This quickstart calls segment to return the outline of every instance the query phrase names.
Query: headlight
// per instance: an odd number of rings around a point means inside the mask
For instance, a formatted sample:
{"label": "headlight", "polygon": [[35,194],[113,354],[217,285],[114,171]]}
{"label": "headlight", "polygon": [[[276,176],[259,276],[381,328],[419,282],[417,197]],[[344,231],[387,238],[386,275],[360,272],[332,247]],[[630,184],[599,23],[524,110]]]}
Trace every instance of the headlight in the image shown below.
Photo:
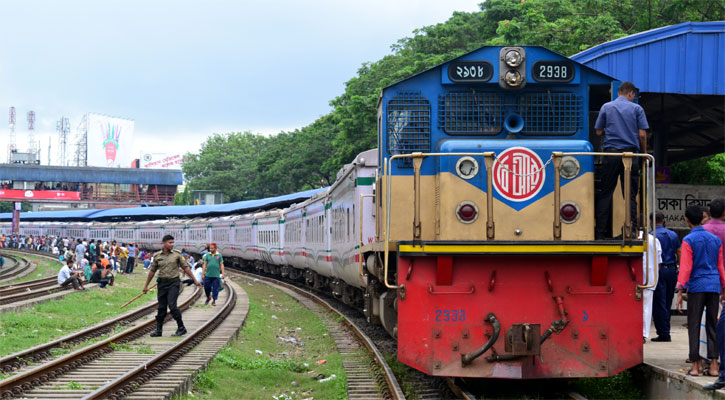
{"label": "headlight", "polygon": [[479,169],[478,162],[473,158],[469,156],[466,156],[459,159],[456,164],[456,173],[462,178],[467,180],[473,178],[477,173]]}
{"label": "headlight", "polygon": [[563,157],[560,167],[560,177],[567,179],[572,179],[578,175],[580,171],[580,165],[577,159],[571,156]]}
{"label": "headlight", "polygon": [[518,71],[512,70],[508,71],[507,71],[504,78],[506,83],[510,86],[518,86],[522,83],[521,75]]}
{"label": "headlight", "polygon": [[523,60],[523,58],[520,52],[516,50],[509,50],[505,55],[505,62],[508,66],[512,67],[516,67],[520,65]]}

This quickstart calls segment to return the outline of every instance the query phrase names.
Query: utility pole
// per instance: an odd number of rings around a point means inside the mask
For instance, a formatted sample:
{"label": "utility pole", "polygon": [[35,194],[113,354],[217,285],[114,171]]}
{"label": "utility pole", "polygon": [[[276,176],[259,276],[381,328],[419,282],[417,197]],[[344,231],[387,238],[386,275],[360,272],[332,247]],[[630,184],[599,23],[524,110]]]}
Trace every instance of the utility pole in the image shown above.
{"label": "utility pole", "polygon": [[8,144],[7,155],[7,163],[11,163],[12,158],[11,154],[17,149],[16,144],[15,126],[16,120],[16,116],[15,107],[11,106],[9,110],[9,121],[10,135]]}
{"label": "utility pole", "polygon": [[60,156],[59,165],[64,166],[68,166],[67,159],[67,147],[68,135],[70,132],[70,125],[68,117],[61,117],[61,119],[57,121],[57,130],[59,134],[60,140]]}

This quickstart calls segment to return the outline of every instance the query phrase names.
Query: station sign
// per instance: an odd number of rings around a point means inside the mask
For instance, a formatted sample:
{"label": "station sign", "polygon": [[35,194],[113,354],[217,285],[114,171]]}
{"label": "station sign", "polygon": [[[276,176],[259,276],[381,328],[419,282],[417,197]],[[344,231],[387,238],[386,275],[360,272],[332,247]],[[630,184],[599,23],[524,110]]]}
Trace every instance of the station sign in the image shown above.
{"label": "station sign", "polygon": [[68,191],[42,190],[3,189],[0,189],[0,200],[25,200],[29,201],[38,200],[76,201],[80,201],[80,192]]}

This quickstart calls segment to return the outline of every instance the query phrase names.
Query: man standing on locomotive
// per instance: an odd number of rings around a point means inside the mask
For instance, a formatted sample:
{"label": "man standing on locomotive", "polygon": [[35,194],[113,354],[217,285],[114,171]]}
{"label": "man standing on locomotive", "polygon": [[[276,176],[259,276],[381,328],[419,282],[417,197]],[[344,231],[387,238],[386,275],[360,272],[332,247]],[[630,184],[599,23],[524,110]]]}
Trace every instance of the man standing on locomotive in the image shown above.
{"label": "man standing on locomotive", "polygon": [[[595,126],[596,134],[600,136],[604,135],[603,148],[604,152],[611,153],[633,152],[646,153],[646,131],[649,127],[643,108],[634,102],[636,88],[632,82],[624,82],[619,86],[617,99],[604,104],[600,110]],[[612,204],[612,196],[619,178],[624,191],[624,167],[620,157],[606,156],[602,160],[602,164],[600,180],[600,191],[596,199],[595,212],[596,223],[595,234],[595,239],[606,239],[611,222]],[[625,198],[629,195],[631,220],[633,225],[637,223],[637,206],[636,199],[639,183],[639,160],[634,159],[631,166],[630,183],[630,194],[623,194]]]}
{"label": "man standing on locomotive", "polygon": [[182,269],[193,281],[196,286],[201,288],[203,286],[196,279],[179,251],[173,249],[174,245],[174,238],[170,235],[165,235],[162,240],[163,244],[163,249],[154,254],[145,285],[142,293],[147,293],[149,284],[153,278],[158,269],[159,272],[157,292],[158,306],[158,312],[156,317],[157,327],[156,331],[151,333],[150,336],[155,337],[162,336],[162,329],[168,306],[172,316],[177,323],[178,330],[171,336],[180,336],[186,334],[187,330],[184,326],[181,313],[177,306],[177,301],[180,289],[179,269]]}

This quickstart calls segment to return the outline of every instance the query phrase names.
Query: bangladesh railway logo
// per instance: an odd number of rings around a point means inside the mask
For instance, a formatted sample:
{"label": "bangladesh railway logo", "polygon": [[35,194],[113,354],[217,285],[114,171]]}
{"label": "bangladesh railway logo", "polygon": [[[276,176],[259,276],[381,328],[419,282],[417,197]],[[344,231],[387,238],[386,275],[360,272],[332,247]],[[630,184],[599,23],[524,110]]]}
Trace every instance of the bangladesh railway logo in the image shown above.
{"label": "bangladesh railway logo", "polygon": [[542,161],[538,155],[530,149],[523,147],[513,147],[507,149],[498,155],[493,167],[493,183],[495,188],[501,196],[510,201],[522,202],[532,198],[542,189],[545,178],[545,172]]}

